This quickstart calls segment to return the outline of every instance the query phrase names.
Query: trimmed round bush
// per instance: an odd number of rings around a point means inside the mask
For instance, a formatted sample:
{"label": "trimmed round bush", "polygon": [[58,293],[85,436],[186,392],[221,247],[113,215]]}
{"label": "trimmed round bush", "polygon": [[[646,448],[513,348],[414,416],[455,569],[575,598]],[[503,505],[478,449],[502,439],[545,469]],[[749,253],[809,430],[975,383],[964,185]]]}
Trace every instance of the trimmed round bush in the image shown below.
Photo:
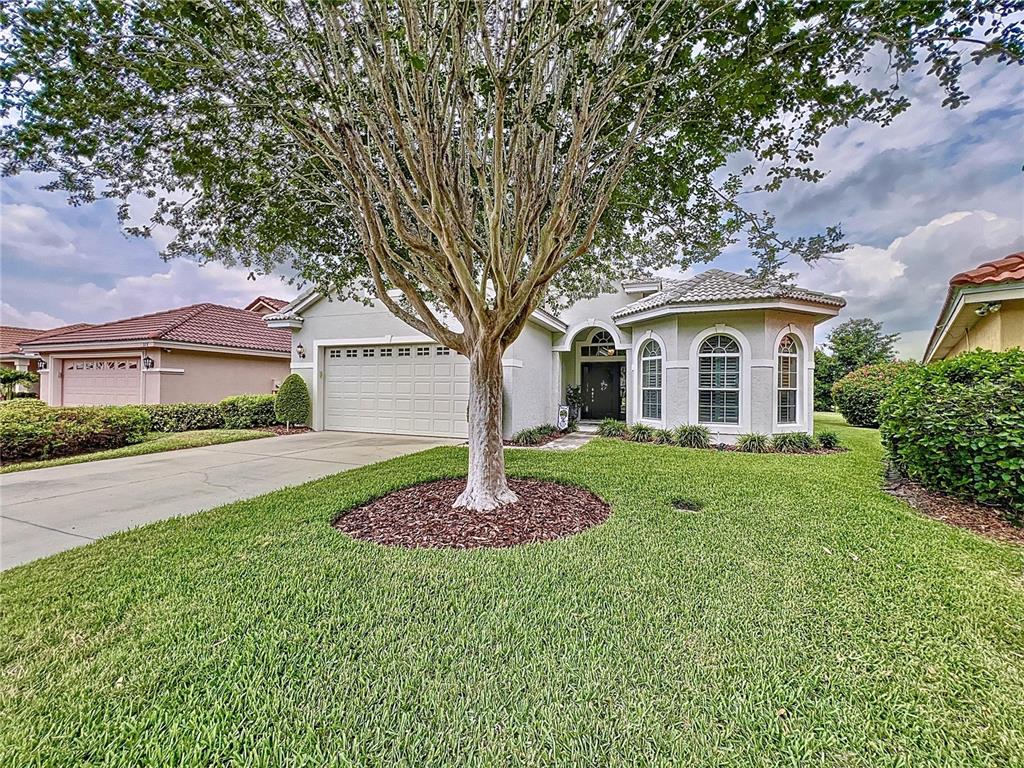
{"label": "trimmed round bush", "polygon": [[308,420],[311,408],[311,402],[307,386],[302,376],[296,373],[292,373],[283,381],[275,397],[274,410],[277,420],[289,426],[297,424],[305,424]]}
{"label": "trimmed round bush", "polygon": [[834,404],[850,425],[861,427],[877,427],[879,423],[879,407],[883,399],[887,396],[895,381],[905,372],[915,365],[908,363],[883,363],[865,366],[853,371],[837,381],[832,390]]}
{"label": "trimmed round bush", "polygon": [[270,426],[277,423],[275,413],[275,396],[271,394],[248,394],[232,396],[224,399],[217,405],[222,415],[225,429],[246,429]]}
{"label": "trimmed round bush", "polygon": [[1024,350],[1014,349],[1001,353],[979,350],[907,371],[892,387],[881,408],[881,437],[891,460],[906,476],[932,489],[1010,510],[1017,518],[1024,518]]}
{"label": "trimmed round bush", "polygon": [[678,426],[674,432],[675,439],[678,445],[682,447],[706,449],[711,447],[711,438],[709,429],[703,425],[691,424]]}
{"label": "trimmed round bush", "polygon": [[177,403],[175,404],[154,404],[141,406],[149,413],[151,419],[153,431],[170,433],[197,430],[217,429],[224,427],[224,418],[220,408],[217,403]]}

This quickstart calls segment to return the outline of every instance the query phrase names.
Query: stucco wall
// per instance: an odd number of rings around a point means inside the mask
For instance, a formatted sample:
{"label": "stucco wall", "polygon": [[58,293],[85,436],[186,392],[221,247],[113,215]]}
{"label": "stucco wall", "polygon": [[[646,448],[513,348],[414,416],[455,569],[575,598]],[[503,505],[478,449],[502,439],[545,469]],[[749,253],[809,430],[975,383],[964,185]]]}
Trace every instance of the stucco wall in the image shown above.
{"label": "stucco wall", "polygon": [[212,354],[178,350],[163,350],[160,354],[158,367],[164,369],[184,369],[182,374],[164,372],[143,374],[147,379],[147,388],[152,377],[159,377],[159,403],[196,402],[216,402],[230,395],[272,393],[289,373],[289,363],[286,359],[228,354]]}
{"label": "stucco wall", "polygon": [[1024,347],[1024,300],[1002,301],[1002,306],[999,312],[986,315],[978,319],[965,335],[961,329],[961,337],[946,355],[947,359],[966,351],[970,351],[979,348],[997,351],[1002,351],[1017,347]]}
{"label": "stucco wall", "polygon": [[[736,336],[744,350],[741,360],[741,384],[750,387],[741,392],[740,424],[711,426],[714,439],[731,443],[740,432],[756,432],[769,434],[785,431],[811,431],[813,423],[813,367],[814,319],[801,313],[758,310],[684,314],[632,326],[633,348],[630,355],[629,416],[631,422],[639,418],[638,355],[646,338],[653,337],[664,345],[663,371],[664,383],[663,420],[652,425],[669,428],[697,421],[696,404],[696,351],[702,338],[716,330]],[[798,424],[780,426],[776,421],[776,352],[778,340],[786,333],[792,333],[800,342],[798,406]]]}
{"label": "stucco wall", "polygon": [[507,437],[518,430],[546,423],[554,423],[557,416],[557,402],[553,397],[554,355],[552,351],[551,332],[529,321],[521,334],[504,354],[505,409],[504,428]]}

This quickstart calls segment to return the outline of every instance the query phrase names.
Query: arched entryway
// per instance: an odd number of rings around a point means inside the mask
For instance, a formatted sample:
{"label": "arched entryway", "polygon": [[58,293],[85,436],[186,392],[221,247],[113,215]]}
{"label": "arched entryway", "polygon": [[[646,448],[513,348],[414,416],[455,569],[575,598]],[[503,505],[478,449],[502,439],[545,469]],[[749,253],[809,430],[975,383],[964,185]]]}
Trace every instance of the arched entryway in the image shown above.
{"label": "arched entryway", "polygon": [[581,399],[580,418],[585,421],[596,421],[607,418],[625,420],[627,391],[626,350],[617,348],[616,341],[608,330],[598,327],[592,327],[580,331],[573,340],[570,351],[564,354],[569,383],[579,386]]}

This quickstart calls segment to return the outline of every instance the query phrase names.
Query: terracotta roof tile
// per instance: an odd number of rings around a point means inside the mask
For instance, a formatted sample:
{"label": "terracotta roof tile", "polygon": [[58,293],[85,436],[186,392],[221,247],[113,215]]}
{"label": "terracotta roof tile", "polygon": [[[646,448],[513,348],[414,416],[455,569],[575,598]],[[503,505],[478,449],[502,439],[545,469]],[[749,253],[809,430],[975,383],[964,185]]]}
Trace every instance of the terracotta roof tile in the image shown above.
{"label": "terracotta roof tile", "polygon": [[290,335],[289,331],[268,328],[259,314],[251,311],[207,303],[202,303],[63,332],[47,333],[32,340],[33,344],[61,344],[161,340],[266,351],[285,352],[290,351]]}
{"label": "terracotta roof tile", "polygon": [[750,277],[717,269],[710,269],[686,280],[662,280],[662,290],[625,306],[614,313],[612,318],[618,318],[667,305],[684,304],[710,304],[733,301],[788,298],[841,307],[846,303],[844,298],[777,283],[762,283]]}
{"label": "terracotta roof tile", "polygon": [[78,323],[51,329],[32,329],[10,326],[0,326],[0,354],[19,353],[21,345],[44,335],[49,335],[86,327],[87,323]]}
{"label": "terracotta roof tile", "polygon": [[1024,281],[1024,252],[1019,252],[994,261],[984,263],[972,269],[953,276],[950,280],[951,286],[995,284],[1007,282]]}
{"label": "terracotta roof tile", "polygon": [[275,311],[278,311],[288,304],[288,300],[261,295],[252,300],[245,308],[247,310],[251,310],[260,304],[265,304]]}

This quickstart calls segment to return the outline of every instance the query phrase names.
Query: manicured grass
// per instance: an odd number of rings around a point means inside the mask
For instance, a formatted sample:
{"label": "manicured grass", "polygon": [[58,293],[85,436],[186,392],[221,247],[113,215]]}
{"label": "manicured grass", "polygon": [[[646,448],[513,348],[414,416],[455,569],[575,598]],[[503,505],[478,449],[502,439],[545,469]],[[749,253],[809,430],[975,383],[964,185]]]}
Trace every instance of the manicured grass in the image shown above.
{"label": "manicured grass", "polygon": [[269,437],[272,433],[256,430],[212,429],[169,433],[150,432],[144,441],[119,448],[46,460],[6,465],[0,468],[0,474],[49,467],[146,454]]}
{"label": "manicured grass", "polygon": [[[465,471],[464,449],[439,448],[191,516],[150,525],[0,575],[0,765],[398,765],[1019,766],[1024,764],[1024,586],[1021,551],[923,518],[879,491],[880,450],[876,431],[849,428],[826,416],[852,451],[825,456],[749,455],[597,440],[575,452],[508,451],[512,473],[583,484],[612,502],[609,522],[561,542],[490,551],[408,551],[353,541],[328,525],[339,512],[393,488]],[[672,508],[679,497],[703,505],[697,513]]]}

